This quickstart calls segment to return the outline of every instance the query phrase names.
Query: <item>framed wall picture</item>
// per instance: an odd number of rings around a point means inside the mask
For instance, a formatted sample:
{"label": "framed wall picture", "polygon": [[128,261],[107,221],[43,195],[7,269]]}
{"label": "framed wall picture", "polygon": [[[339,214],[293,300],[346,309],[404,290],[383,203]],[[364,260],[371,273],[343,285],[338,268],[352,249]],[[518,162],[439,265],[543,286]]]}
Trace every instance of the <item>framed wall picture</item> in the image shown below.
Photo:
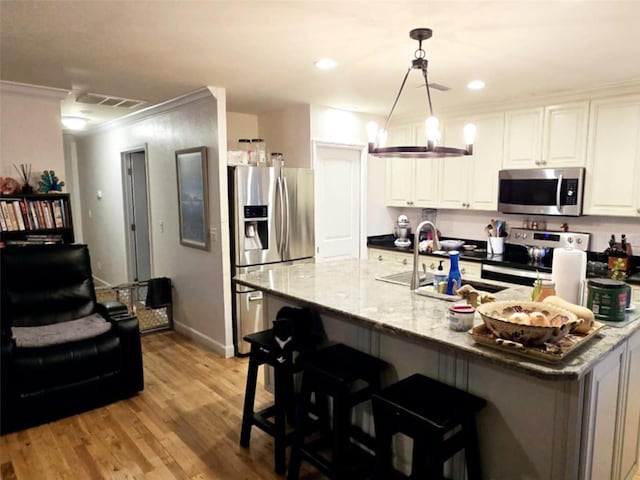
{"label": "framed wall picture", "polygon": [[199,147],[175,151],[177,176],[180,237],[180,244],[190,247],[209,250],[209,224],[207,176],[207,160],[206,147]]}

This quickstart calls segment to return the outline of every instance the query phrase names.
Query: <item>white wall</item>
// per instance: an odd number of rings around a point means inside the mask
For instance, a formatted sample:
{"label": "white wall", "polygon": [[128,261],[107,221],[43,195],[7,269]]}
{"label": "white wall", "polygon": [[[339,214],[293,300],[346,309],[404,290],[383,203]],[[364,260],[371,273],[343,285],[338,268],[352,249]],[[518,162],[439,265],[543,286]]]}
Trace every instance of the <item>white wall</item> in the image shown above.
{"label": "white wall", "polygon": [[[127,282],[125,250],[125,231],[123,201],[123,174],[121,166],[121,152],[145,146],[147,150],[152,256],[152,276],[170,276],[174,286],[174,320],[177,329],[201,341],[222,355],[229,356],[233,354],[230,307],[230,274],[228,237],[222,234],[227,228],[226,155],[226,105],[224,89],[206,88],[109,123],[77,139],[78,173],[82,210],[83,236],[90,248],[94,273],[111,285]],[[208,147],[209,220],[213,232],[210,252],[180,245],[175,162],[175,150],[200,146]],[[96,193],[100,189],[103,197],[98,199]]]}
{"label": "white wall", "polygon": [[268,156],[273,152],[282,152],[287,167],[294,167],[311,168],[311,157],[310,106],[305,104],[289,107],[281,110],[258,114],[259,137],[265,139]]}
{"label": "white wall", "polygon": [[8,176],[21,180],[13,165],[28,164],[32,166],[31,184],[37,191],[37,184],[43,170],[54,170],[61,181],[65,181],[66,177],[64,159],[62,127],[60,117],[60,102],[69,92],[65,90],[1,81],[0,86],[0,176]]}

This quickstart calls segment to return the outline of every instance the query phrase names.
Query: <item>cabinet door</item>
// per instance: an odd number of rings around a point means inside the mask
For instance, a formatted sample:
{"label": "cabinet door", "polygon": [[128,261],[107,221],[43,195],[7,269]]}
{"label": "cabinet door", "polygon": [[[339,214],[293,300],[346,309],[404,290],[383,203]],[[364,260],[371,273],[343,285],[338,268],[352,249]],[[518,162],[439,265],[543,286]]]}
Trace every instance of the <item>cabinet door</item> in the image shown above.
{"label": "cabinet door", "polygon": [[[474,156],[463,156],[461,157],[444,157],[439,160],[440,166],[440,174],[438,206],[442,208],[461,209],[468,208],[468,187],[470,179],[470,170]],[[448,146],[455,147],[464,147],[464,142],[463,133],[464,125],[469,122],[468,117],[448,119],[444,122],[443,135],[443,143]]]}
{"label": "cabinet door", "polygon": [[407,158],[387,158],[386,181],[386,204],[389,206],[396,206],[405,207],[413,205],[413,191],[415,168],[415,160]]}
{"label": "cabinet door", "polygon": [[585,199],[584,213],[595,215],[640,216],[640,94],[612,99],[594,100],[591,104],[589,138],[587,156]]}
{"label": "cabinet door", "polygon": [[[440,170],[440,162],[434,158],[428,158],[426,159],[415,159],[414,196],[414,206],[425,208],[433,208],[437,207],[441,171]],[[414,130],[417,143],[420,143],[421,139],[426,139],[425,127],[423,122],[414,126]]]}
{"label": "cabinet door", "polygon": [[584,166],[586,162],[586,151],[588,120],[588,101],[544,107],[544,118],[543,151],[541,160],[542,166],[547,167]]}
{"label": "cabinet door", "polygon": [[541,165],[542,128],[543,122],[543,108],[540,107],[506,112],[505,117],[505,126],[504,149],[503,164],[504,168],[534,168]]}
{"label": "cabinet door", "polygon": [[618,478],[622,480],[632,478],[638,467],[638,448],[640,429],[640,332],[637,332],[629,339],[626,360],[626,388],[624,413],[622,418],[621,427],[623,428],[621,439],[620,468]]}
{"label": "cabinet door", "polygon": [[420,159],[415,159],[415,173],[413,190],[414,192],[414,207],[432,208],[437,206],[439,181],[440,177],[440,166],[437,158],[422,158]]}
{"label": "cabinet door", "polygon": [[504,132],[504,115],[501,113],[476,117],[471,120],[477,127],[476,139],[472,157],[466,157],[469,161],[469,170],[467,208],[477,210],[497,210],[498,188],[498,176],[502,163]]}
{"label": "cabinet door", "polygon": [[598,364],[593,369],[589,386],[589,402],[587,432],[587,447],[584,478],[597,479],[615,479],[616,461],[616,450],[619,446],[617,429],[620,410],[620,398],[619,398],[622,367],[625,355],[625,343],[610,353]]}
{"label": "cabinet door", "polygon": [[480,210],[496,210],[498,193],[498,175],[502,162],[502,155],[504,131],[504,117],[502,113],[453,119],[445,121],[445,137],[448,146],[460,146],[464,144],[463,131],[465,123],[475,123],[477,130],[473,156],[441,159],[441,177],[439,201],[439,206],[443,208],[464,208]]}
{"label": "cabinet door", "polygon": [[[413,206],[414,193],[413,191],[415,171],[415,163],[414,159],[402,158],[387,158],[386,179],[386,204],[389,206],[401,206],[399,207]],[[405,125],[392,128],[389,131],[387,145],[399,146],[400,145],[415,145],[415,126],[411,125]]]}

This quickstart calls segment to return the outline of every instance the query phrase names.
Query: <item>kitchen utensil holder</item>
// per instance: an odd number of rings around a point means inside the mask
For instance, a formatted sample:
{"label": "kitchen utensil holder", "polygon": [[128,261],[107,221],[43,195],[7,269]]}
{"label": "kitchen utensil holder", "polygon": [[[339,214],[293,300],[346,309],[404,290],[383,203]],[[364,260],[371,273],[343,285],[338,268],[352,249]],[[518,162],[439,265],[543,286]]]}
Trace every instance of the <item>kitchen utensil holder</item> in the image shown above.
{"label": "kitchen utensil holder", "polygon": [[488,250],[492,252],[495,255],[501,255],[504,253],[504,249],[505,237],[497,237],[489,236],[488,239]]}

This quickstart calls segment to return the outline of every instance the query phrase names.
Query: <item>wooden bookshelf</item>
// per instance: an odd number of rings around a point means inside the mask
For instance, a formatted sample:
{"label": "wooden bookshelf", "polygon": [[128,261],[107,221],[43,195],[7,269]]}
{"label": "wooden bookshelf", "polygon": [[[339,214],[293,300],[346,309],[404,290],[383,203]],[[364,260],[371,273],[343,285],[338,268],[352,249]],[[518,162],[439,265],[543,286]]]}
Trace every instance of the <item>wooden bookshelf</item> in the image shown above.
{"label": "wooden bookshelf", "polygon": [[0,195],[0,239],[4,245],[17,244],[33,244],[74,243],[74,235],[69,193],[49,193],[47,194],[28,194]]}

